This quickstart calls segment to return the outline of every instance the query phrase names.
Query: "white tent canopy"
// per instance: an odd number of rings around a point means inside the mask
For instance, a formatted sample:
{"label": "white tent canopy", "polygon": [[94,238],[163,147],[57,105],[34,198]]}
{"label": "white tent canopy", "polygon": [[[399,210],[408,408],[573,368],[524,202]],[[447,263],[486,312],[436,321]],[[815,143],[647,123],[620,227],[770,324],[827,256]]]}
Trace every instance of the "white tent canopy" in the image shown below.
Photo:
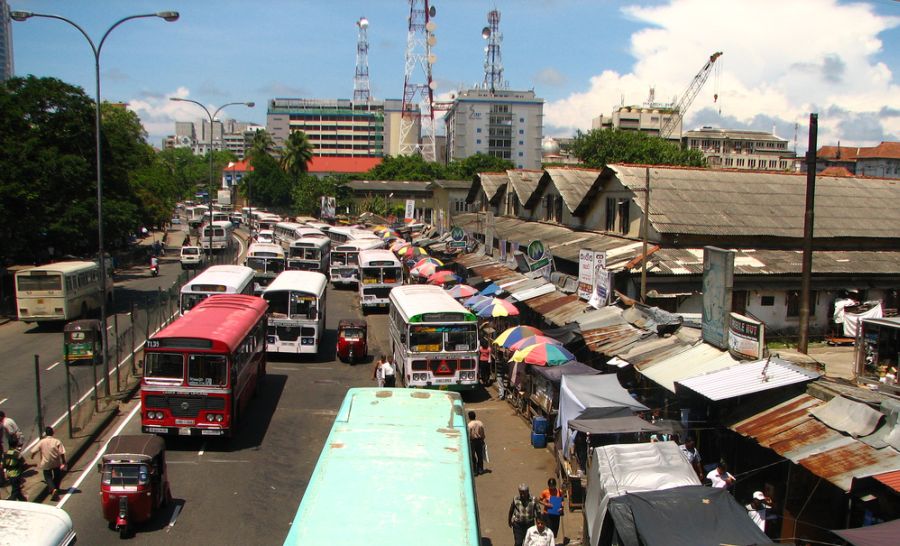
{"label": "white tent canopy", "polygon": [[615,374],[604,374],[600,375],[564,375],[561,380],[559,410],[555,427],[561,428],[562,448],[564,453],[568,451],[570,434],[568,425],[569,421],[579,418],[584,411],[589,408],[626,408],[632,411],[647,411],[648,408],[633,398],[620,384]]}

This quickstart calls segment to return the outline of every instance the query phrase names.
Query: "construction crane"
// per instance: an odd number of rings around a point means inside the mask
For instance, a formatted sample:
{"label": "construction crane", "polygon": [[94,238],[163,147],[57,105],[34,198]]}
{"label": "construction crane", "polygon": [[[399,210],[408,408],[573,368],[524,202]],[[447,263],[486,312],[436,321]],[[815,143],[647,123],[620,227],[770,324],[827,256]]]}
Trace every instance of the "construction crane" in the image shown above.
{"label": "construction crane", "polygon": [[714,52],[700,71],[694,77],[691,83],[677,103],[673,105],[673,110],[672,114],[662,126],[659,134],[661,138],[667,139],[673,131],[676,126],[682,119],[685,113],[690,106],[705,83],[709,76],[715,63],[722,54],[722,52]]}

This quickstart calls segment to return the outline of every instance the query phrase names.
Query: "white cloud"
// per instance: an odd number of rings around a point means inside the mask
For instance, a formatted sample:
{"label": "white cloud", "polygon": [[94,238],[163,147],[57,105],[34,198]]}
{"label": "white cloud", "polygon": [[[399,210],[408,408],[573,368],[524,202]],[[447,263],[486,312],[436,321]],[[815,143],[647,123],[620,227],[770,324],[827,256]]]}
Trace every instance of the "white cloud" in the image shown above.
{"label": "white cloud", "polygon": [[[712,53],[719,50],[724,53],[717,63],[720,77],[713,73],[687,113],[685,127],[693,128],[692,117],[706,108],[721,110],[721,116],[748,128],[759,116],[805,127],[810,111],[819,111],[819,144],[831,144],[842,138],[840,126],[864,117],[870,122],[863,133],[857,131],[855,144],[869,145],[883,138],[900,136],[900,117],[877,115],[883,109],[897,109],[900,90],[889,68],[873,58],[882,49],[879,33],[900,25],[900,18],[880,16],[867,4],[840,4],[835,0],[782,1],[778,0],[673,0],[667,4],[654,6],[630,6],[622,9],[624,15],[647,26],[631,36],[630,51],[636,60],[629,74],[607,70],[591,78],[587,90],[545,105],[547,131],[566,136],[576,129],[589,129],[591,119],[601,114],[608,116],[624,97],[625,104],[643,104],[650,86],[654,84],[658,103],[681,95]],[[718,88],[718,101],[712,98]]]}
{"label": "white cloud", "polygon": [[537,73],[534,77],[534,81],[538,84],[542,86],[558,87],[563,85],[568,81],[565,75],[557,69],[553,67],[547,67],[537,72]]}
{"label": "white cloud", "polygon": [[169,97],[189,98],[190,92],[186,87],[179,87],[176,91],[160,96],[146,96],[128,101],[128,107],[139,116],[143,125],[149,136],[149,143],[157,147],[161,146],[161,140],[165,135],[174,134],[175,126],[175,121],[196,121],[205,118],[205,113],[196,105],[189,103],[171,101]]}

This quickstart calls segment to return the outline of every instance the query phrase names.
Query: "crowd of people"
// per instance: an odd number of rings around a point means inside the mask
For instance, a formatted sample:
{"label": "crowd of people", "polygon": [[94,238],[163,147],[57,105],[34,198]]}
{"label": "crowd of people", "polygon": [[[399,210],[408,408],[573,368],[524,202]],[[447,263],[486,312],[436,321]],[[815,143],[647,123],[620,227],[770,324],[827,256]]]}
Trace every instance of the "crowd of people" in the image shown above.
{"label": "crowd of people", "polygon": [[[16,422],[0,410],[0,450],[2,450],[2,473],[0,473],[0,481],[9,485],[11,492],[7,500],[28,501],[23,491],[25,474],[29,466],[22,452],[24,447],[24,436]],[[49,426],[44,429],[44,435],[30,450],[29,455],[32,460],[39,457],[37,469],[42,471],[45,482],[52,500],[58,501],[63,473],[66,469],[66,452],[62,442],[55,438],[53,428]]]}

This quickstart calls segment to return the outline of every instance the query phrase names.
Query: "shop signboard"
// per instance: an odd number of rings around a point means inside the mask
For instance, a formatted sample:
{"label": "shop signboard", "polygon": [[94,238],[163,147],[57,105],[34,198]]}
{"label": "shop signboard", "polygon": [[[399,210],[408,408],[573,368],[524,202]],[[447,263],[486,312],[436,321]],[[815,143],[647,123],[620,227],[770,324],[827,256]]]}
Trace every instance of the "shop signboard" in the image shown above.
{"label": "shop signboard", "polygon": [[728,350],[728,325],[732,301],[734,258],[734,252],[716,247],[708,246],[704,248],[703,275],[702,285],[703,293],[702,320],[702,340],[724,350]]}
{"label": "shop signboard", "polygon": [[764,357],[765,338],[764,334],[765,328],[764,323],[737,313],[731,312],[730,319],[728,337],[729,352],[736,357],[758,360]]}

